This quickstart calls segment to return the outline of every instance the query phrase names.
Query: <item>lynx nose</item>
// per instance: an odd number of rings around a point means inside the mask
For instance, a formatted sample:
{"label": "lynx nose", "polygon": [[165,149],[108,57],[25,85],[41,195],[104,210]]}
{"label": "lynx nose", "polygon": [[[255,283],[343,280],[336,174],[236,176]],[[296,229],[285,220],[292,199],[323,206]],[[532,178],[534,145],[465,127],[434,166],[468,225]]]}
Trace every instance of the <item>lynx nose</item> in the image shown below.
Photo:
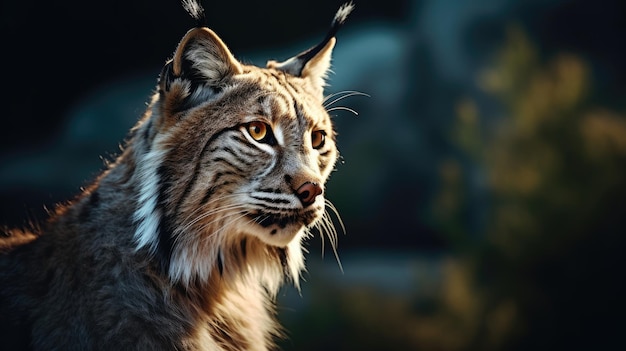
{"label": "lynx nose", "polygon": [[310,182],[306,182],[298,188],[296,192],[298,197],[302,203],[304,207],[307,207],[314,203],[317,196],[323,193],[322,188],[316,183]]}

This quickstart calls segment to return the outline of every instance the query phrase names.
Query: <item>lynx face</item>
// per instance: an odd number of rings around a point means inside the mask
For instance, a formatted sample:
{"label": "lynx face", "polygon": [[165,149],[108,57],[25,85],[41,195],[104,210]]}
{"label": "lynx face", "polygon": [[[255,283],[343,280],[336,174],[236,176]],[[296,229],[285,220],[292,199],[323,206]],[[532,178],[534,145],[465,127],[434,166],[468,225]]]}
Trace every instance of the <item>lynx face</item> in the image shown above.
{"label": "lynx face", "polygon": [[171,61],[164,67],[156,94],[144,122],[136,128],[136,134],[142,136],[137,146],[139,196],[134,218],[137,224],[135,236],[139,248],[147,246],[169,264],[170,276],[176,280],[206,279],[211,264],[202,261],[217,259],[220,267],[227,267],[225,260],[238,255],[224,255],[223,251],[236,251],[249,262],[251,251],[269,251],[263,245],[279,248],[279,260],[284,261],[293,278],[302,267],[301,239],[311,227],[332,228],[329,220],[319,222],[325,212],[324,185],[335,164],[337,153],[331,120],[324,106],[323,90],[335,39],[331,36],[318,46],[282,63],[272,61],[264,68],[242,64],[235,59],[220,38],[207,27],[191,29],[180,43]]}
{"label": "lynx face", "polygon": [[[240,148],[241,162],[249,161],[256,166],[233,190],[233,194],[242,194],[234,201],[246,205],[247,216],[241,228],[251,234],[255,235],[268,244],[279,246],[285,246],[305,227],[310,225],[321,218],[325,208],[323,187],[336,159],[337,152],[334,140],[334,133],[329,117],[319,102],[307,102],[306,97],[300,97],[299,102],[295,97],[286,95],[269,95],[259,100],[262,114],[246,115],[239,130],[246,139],[246,147]],[[245,151],[251,151],[246,156]]]}
{"label": "lynx face", "polygon": [[169,150],[161,173],[169,186],[168,192],[176,199],[165,213],[171,217],[175,227],[192,229],[195,233],[214,227],[211,223],[221,218],[215,223],[241,233],[255,236],[268,244],[283,247],[293,240],[296,235],[321,217],[325,208],[323,186],[333,167],[337,153],[331,121],[322,104],[321,97],[307,92],[311,90],[307,81],[274,69],[261,69],[254,67],[243,67],[243,73],[229,79],[223,91],[212,96],[211,100],[172,117],[179,120],[167,130],[158,132],[157,139],[162,140],[159,146]]}

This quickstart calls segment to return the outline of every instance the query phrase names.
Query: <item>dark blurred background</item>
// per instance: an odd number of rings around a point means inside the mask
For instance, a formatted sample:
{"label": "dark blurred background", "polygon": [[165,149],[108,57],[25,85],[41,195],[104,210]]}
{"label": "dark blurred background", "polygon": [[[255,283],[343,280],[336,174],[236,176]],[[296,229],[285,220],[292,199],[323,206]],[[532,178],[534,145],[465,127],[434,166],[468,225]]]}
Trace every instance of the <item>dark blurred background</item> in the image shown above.
{"label": "dark blurred background", "polygon": [[[357,8],[338,37],[329,93],[355,89],[372,97],[351,97],[336,103],[357,110],[360,115],[334,111],[342,160],[328,185],[328,195],[341,213],[347,233],[339,235],[340,270],[326,239],[323,257],[321,239],[309,241],[308,268],[301,293],[287,287],[279,297],[280,318],[289,332],[283,350],[498,350],[625,349],[624,257],[626,226],[626,3],[620,0],[579,1],[549,0],[389,0],[384,2],[356,1]],[[176,1],[131,0],[91,2],[69,0],[62,2],[36,1],[2,1],[0,15],[4,90],[0,134],[0,223],[15,227],[45,218],[45,209],[72,197],[103,168],[103,159],[113,158],[128,130],[142,114],[162,66],[192,22]],[[340,1],[297,3],[283,0],[258,2],[204,1],[209,23],[242,61],[262,65],[268,59],[285,59],[315,43],[323,35]]]}

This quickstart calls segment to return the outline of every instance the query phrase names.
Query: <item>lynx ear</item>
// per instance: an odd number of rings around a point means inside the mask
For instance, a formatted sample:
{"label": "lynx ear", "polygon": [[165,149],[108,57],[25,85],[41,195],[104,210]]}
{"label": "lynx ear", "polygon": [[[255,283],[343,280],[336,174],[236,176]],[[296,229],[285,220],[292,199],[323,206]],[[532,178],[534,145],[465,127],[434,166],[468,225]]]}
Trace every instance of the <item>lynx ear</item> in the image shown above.
{"label": "lynx ear", "polygon": [[283,62],[269,61],[266,67],[281,70],[294,76],[305,78],[310,78],[321,87],[325,86],[325,81],[330,65],[332,50],[336,41],[335,36],[340,27],[343,25],[347,17],[354,8],[353,4],[350,2],[341,6],[335,15],[329,31],[321,43],[310,49],[302,53]]}
{"label": "lynx ear", "polygon": [[287,60],[283,62],[270,61],[266,64],[268,68],[274,68],[285,72],[297,77],[308,78],[312,79],[315,84],[321,87],[326,86],[325,81],[327,77],[327,72],[330,70],[332,53],[336,40],[334,37],[330,37],[321,44],[319,48],[317,46],[309,50]]}
{"label": "lynx ear", "polygon": [[192,86],[202,85],[210,87],[219,87],[225,79],[234,75],[242,73],[243,70],[241,64],[236,60],[222,40],[211,30],[205,27],[197,27],[188,31],[178,45],[172,60],[165,67],[161,77],[161,88],[168,92],[171,81],[179,78],[190,81]]}

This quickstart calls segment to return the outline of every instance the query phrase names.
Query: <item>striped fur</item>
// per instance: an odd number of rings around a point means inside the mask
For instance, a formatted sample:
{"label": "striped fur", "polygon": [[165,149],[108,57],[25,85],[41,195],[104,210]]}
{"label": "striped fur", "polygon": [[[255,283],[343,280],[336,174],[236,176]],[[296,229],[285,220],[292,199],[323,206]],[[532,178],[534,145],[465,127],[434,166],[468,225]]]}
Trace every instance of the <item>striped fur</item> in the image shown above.
{"label": "striped fur", "polygon": [[[261,350],[270,349],[281,330],[274,320],[273,300],[285,277],[297,286],[304,263],[301,244],[315,226],[326,232],[334,244],[336,232],[328,216],[323,189],[337,158],[334,129],[324,104],[323,89],[337,30],[352,6],[342,6],[332,26],[331,34],[304,59],[302,54],[281,64],[271,61],[265,69],[238,62],[215,32],[205,27],[195,27],[185,35],[161,73],[157,89],[144,116],[132,130],[123,153],[71,204],[60,207],[38,232],[15,230],[0,242],[0,314],[0,337],[9,348],[20,349]],[[187,10],[200,22],[204,14],[196,1],[184,1]]]}

